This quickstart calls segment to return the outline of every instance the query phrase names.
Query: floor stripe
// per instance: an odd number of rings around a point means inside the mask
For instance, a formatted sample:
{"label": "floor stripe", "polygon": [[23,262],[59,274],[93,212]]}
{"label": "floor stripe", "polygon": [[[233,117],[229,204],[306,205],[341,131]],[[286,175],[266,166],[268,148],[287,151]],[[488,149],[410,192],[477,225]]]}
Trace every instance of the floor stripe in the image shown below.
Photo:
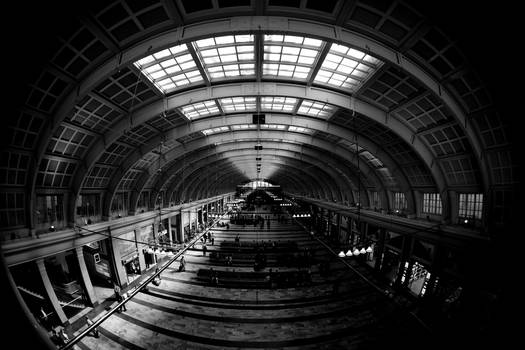
{"label": "floor stripe", "polygon": [[[210,345],[219,346],[243,348],[263,348],[308,345],[316,343],[347,337],[354,335],[361,336],[359,333],[374,327],[374,324],[369,324],[353,327],[349,327],[342,329],[333,331],[330,333],[308,338],[301,338],[279,341],[237,341],[221,339],[214,339],[178,332],[150,324],[130,316],[124,313],[121,313],[116,315],[129,322],[146,329],[175,338],[192,342]],[[139,347],[130,349],[143,349]]]}
{"label": "floor stripe", "polygon": [[373,303],[376,308],[380,300],[369,300],[361,301],[355,305],[343,307],[330,312],[295,316],[264,318],[257,319],[253,318],[231,317],[210,315],[194,312],[190,312],[164,306],[157,305],[147,301],[137,299],[133,299],[132,302],[154,309],[171,314],[196,319],[219,322],[226,323],[260,324],[277,323],[286,323],[308,321],[318,319],[340,316],[350,313],[353,314],[358,314],[359,312],[367,310]]}
{"label": "floor stripe", "polygon": [[[142,292],[146,294],[167,300],[201,306],[211,306],[219,308],[230,309],[261,310],[272,310],[289,309],[320,305],[332,302],[337,302],[342,300],[333,299],[334,297],[330,295],[326,296],[314,297],[299,301],[299,299],[275,300],[270,300],[267,302],[262,302],[258,303],[254,301],[239,301],[235,304],[233,304],[234,300],[220,299],[215,299],[207,298],[209,301],[198,301],[189,299],[173,297],[175,292],[168,291],[160,289],[154,289],[157,293],[151,291],[152,287],[149,292]],[[358,291],[353,290],[352,292],[338,294],[337,297],[342,299],[355,297],[359,297],[365,294],[370,294],[371,290],[364,288]],[[287,300],[291,300],[291,302],[287,304]]]}
{"label": "floor stripe", "polygon": [[[126,340],[102,327],[98,327],[100,333],[106,337],[123,346],[131,350],[149,350],[147,349],[139,346]],[[147,327],[142,327],[145,328]]]}

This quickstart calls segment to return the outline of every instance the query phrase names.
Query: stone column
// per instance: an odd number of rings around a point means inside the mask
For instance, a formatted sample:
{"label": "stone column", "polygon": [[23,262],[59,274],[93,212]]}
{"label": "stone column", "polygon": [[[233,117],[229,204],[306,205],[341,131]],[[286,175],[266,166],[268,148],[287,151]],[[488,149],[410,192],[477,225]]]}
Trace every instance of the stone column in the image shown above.
{"label": "stone column", "polygon": [[198,209],[195,209],[195,229],[197,231],[195,231],[197,235],[198,229],[198,224],[199,226],[198,217]]}
{"label": "stone column", "polygon": [[80,269],[82,280],[87,294],[88,300],[92,306],[98,305],[98,301],[93,288],[88,272],[85,262],[83,252],[83,247],[76,247],[75,249]]}
{"label": "stone column", "polygon": [[339,243],[344,243],[342,242],[341,241],[341,214],[339,213],[338,212],[336,217],[337,227],[337,235]]}
{"label": "stone column", "polygon": [[409,260],[411,253],[413,245],[413,240],[411,236],[405,235],[404,234],[402,248],[400,256],[400,268],[398,269],[398,273],[396,277],[395,285],[398,286],[405,285],[401,281],[403,274],[405,274],[405,282],[409,278],[407,270],[412,266],[405,267],[405,263]]}
{"label": "stone column", "polygon": [[181,209],[179,213],[178,226],[178,235],[177,239],[180,243],[184,243],[184,232],[183,217],[183,213]]}
{"label": "stone column", "polygon": [[173,241],[172,238],[172,232],[171,221],[172,217],[168,217],[167,220],[167,233],[170,246],[171,245]]}
{"label": "stone column", "polygon": [[380,271],[382,266],[384,250],[385,247],[386,229],[382,228],[379,229],[379,234],[376,251],[374,252],[377,256],[374,268],[376,271]]}
{"label": "stone column", "polygon": [[45,266],[43,259],[37,259],[36,261],[37,265],[45,290],[55,312],[62,323],[63,324],[67,323],[68,319],[65,314],[59,302],[48,275]]}

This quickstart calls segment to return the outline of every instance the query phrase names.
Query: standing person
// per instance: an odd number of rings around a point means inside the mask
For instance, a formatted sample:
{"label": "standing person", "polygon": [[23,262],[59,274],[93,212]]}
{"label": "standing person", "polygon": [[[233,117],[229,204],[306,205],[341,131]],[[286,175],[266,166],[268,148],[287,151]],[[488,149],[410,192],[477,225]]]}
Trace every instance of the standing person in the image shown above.
{"label": "standing person", "polygon": [[186,263],[184,255],[182,255],[181,258],[179,268],[179,272],[181,272],[185,271],[185,267]]}
{"label": "standing person", "polygon": [[207,248],[205,241],[202,245],[203,256],[206,256]]}
{"label": "standing person", "polygon": [[69,336],[65,332],[63,327],[61,327],[58,335],[62,341],[66,344],[69,342]]}
{"label": "standing person", "polygon": [[[159,271],[158,266],[155,271],[155,273],[158,273]],[[161,280],[161,275],[159,272],[158,277],[158,279]]]}
{"label": "standing person", "polygon": [[[114,286],[115,297],[117,301],[117,303],[120,303],[123,299],[121,292],[121,288],[116,283]],[[119,307],[118,311],[121,312],[122,312],[124,308],[124,312],[125,311],[128,311],[125,309],[125,305],[121,305],[123,306]]]}
{"label": "standing person", "polygon": [[[122,295],[122,300],[126,300],[128,296],[127,292],[124,292]],[[122,305],[123,311],[127,311],[126,305],[124,304]]]}
{"label": "standing person", "polygon": [[[94,324],[92,320],[86,314],[85,318],[87,326],[89,327]],[[99,332],[97,327],[96,327],[91,331],[94,333],[92,333],[95,338],[99,338]]]}
{"label": "standing person", "polygon": [[210,240],[213,247],[214,245],[214,236],[212,232],[210,232]]}

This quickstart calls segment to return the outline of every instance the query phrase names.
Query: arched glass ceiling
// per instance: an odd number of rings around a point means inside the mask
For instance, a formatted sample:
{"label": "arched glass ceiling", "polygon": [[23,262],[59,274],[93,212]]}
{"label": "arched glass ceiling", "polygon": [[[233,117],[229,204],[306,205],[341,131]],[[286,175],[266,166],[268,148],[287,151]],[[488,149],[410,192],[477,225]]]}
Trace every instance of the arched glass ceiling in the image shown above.
{"label": "arched glass ceiling", "polygon": [[[291,80],[306,82],[313,76],[313,83],[327,85],[350,92],[356,92],[384,62],[357,49],[312,38],[291,35],[273,34],[264,34],[263,39],[262,75],[266,78]],[[191,84],[206,81],[212,82],[235,78],[254,78],[256,74],[255,55],[255,41],[253,34],[212,37],[171,47],[152,54],[134,62],[134,66],[165,95]],[[274,101],[268,98],[261,103],[271,110],[275,110]],[[294,101],[282,101],[282,110],[287,111]],[[188,112],[191,117],[199,115]]]}
{"label": "arched glass ceiling", "polygon": [[202,101],[186,105],[179,108],[180,113],[189,119],[194,120],[209,116],[232,113],[243,112],[271,112],[290,113],[328,119],[337,111],[337,107],[330,104],[312,100],[295,98],[282,96],[268,96],[250,97],[239,96],[235,97],[223,98]]}

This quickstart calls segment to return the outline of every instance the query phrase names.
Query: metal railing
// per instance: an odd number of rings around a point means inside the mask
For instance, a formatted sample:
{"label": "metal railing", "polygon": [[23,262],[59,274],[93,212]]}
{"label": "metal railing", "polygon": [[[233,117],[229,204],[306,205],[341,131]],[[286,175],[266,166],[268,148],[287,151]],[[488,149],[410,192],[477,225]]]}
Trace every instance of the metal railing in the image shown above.
{"label": "metal railing", "polygon": [[174,262],[187,250],[194,246],[202,236],[214,227],[222,218],[230,213],[230,211],[226,212],[220,217],[213,221],[213,223],[203,231],[194,237],[183,249],[178,252],[166,263],[161,267],[154,274],[147,278],[142,282],[132,291],[128,293],[128,297],[121,301],[91,325],[89,326],[83,331],[70,340],[67,344],[60,348],[60,350],[70,349],[83,338],[104,322],[108,318],[119,309],[128,301],[138,293],[150,283]]}

